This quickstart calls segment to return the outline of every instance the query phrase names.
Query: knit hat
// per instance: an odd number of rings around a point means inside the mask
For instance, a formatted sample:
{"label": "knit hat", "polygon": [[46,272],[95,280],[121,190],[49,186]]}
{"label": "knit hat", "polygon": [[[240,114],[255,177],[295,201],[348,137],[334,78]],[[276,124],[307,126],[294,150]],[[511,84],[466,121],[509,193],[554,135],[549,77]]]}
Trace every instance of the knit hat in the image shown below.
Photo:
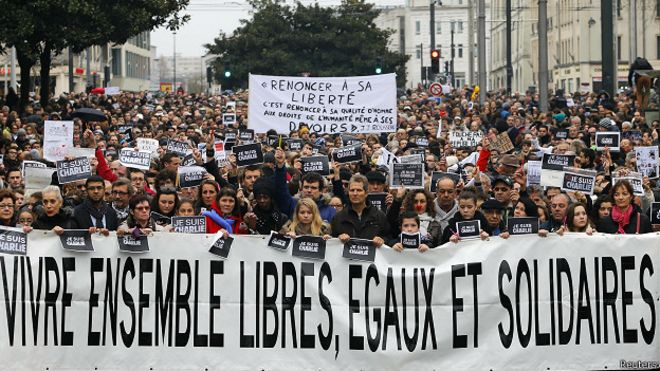
{"label": "knit hat", "polygon": [[269,178],[265,177],[259,177],[255,182],[253,186],[253,193],[256,198],[259,195],[266,195],[272,198],[272,191],[274,187],[273,183],[271,182]]}

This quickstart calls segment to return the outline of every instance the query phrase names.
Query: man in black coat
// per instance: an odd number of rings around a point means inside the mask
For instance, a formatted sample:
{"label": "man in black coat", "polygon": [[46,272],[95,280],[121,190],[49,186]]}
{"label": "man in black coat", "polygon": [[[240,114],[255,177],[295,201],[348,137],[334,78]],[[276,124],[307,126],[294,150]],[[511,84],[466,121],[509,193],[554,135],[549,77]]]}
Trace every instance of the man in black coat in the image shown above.
{"label": "man in black coat", "polygon": [[92,176],[86,180],[86,188],[87,196],[83,203],[77,206],[74,210],[74,219],[78,229],[87,229],[92,233],[100,233],[107,234],[108,231],[116,231],[119,225],[117,214],[109,204],[104,201],[105,189],[104,180],[99,176]]}

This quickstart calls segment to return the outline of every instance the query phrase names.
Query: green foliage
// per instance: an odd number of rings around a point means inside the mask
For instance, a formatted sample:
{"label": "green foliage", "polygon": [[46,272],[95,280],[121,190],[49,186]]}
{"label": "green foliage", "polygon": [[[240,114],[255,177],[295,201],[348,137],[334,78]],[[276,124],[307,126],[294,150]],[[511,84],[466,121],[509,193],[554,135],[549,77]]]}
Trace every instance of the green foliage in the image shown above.
{"label": "green foliage", "polygon": [[[249,73],[273,75],[298,75],[309,72],[311,76],[345,76],[374,74],[376,64],[380,65],[385,73],[397,72],[398,85],[405,85],[405,63],[408,57],[387,49],[387,44],[391,31],[378,29],[373,22],[380,12],[364,0],[344,0],[338,7],[322,7],[317,4],[288,6],[277,0],[252,0],[252,20],[241,20],[242,25],[230,37],[222,33],[212,43],[206,45],[209,52],[220,56],[215,63],[216,79],[228,87],[246,86]],[[226,66],[232,70],[231,80],[225,79],[223,73]]]}

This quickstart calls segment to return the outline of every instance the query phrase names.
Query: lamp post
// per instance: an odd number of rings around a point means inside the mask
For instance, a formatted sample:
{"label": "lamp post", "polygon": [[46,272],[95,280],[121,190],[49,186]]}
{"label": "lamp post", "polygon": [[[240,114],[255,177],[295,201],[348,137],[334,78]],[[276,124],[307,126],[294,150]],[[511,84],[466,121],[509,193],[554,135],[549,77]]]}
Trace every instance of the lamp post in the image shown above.
{"label": "lamp post", "polygon": [[173,31],[173,84],[172,89],[175,94],[177,93],[177,89],[176,85],[177,81],[176,70],[176,31]]}

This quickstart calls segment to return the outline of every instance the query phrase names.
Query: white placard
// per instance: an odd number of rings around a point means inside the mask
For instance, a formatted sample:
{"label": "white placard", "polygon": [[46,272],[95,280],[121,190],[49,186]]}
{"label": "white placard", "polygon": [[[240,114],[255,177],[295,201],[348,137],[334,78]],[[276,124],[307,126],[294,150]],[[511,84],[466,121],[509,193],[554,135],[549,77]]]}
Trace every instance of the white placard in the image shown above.
{"label": "white placard", "polygon": [[137,138],[136,143],[136,147],[140,150],[142,151],[146,151],[152,153],[156,153],[160,147],[159,142],[158,140],[151,138]]}
{"label": "white placard", "polygon": [[74,125],[73,121],[55,121],[47,120],[44,124],[43,150],[45,159],[52,162],[64,160],[67,155],[69,149],[73,147],[73,129]]}
{"label": "white placard", "polygon": [[249,116],[248,127],[254,129],[256,133],[265,133],[272,128],[283,135],[299,128],[301,123],[307,124],[311,132],[320,133],[370,133],[393,132],[397,129],[396,90],[395,74],[347,77],[329,77],[325,78],[307,77],[267,76],[251,74],[249,80]]}
{"label": "white placard", "polygon": [[644,175],[649,177],[649,179],[657,179],[659,176],[659,150],[658,146],[651,146],[647,147],[635,147],[636,160],[636,164],[638,171]]}

